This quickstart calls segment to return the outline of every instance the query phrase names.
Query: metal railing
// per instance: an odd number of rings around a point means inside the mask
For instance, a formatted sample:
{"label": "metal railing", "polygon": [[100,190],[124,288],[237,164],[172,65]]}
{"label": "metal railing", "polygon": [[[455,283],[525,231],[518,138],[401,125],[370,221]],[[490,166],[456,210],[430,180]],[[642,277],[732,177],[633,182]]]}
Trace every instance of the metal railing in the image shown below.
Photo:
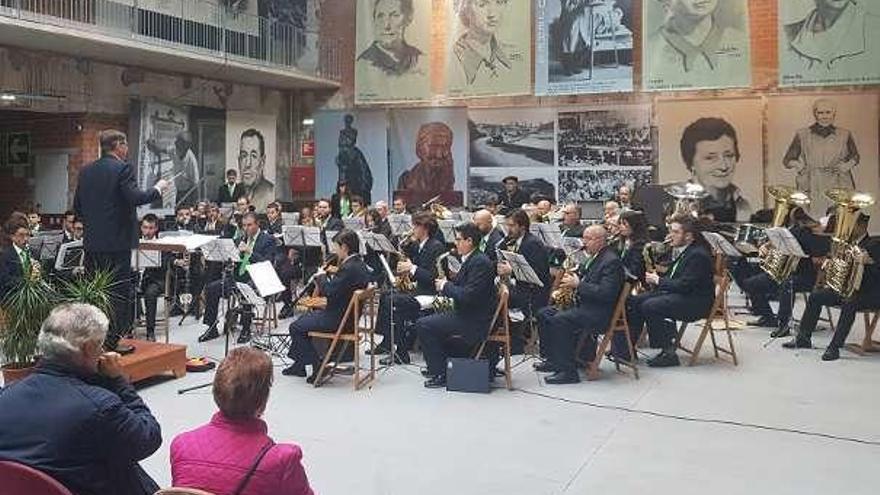
{"label": "metal railing", "polygon": [[233,12],[218,3],[198,0],[0,0],[0,16],[95,32],[121,39],[131,40],[219,58],[269,67],[295,69],[304,74],[337,81],[342,79],[338,54],[338,40],[290,23],[244,13]]}

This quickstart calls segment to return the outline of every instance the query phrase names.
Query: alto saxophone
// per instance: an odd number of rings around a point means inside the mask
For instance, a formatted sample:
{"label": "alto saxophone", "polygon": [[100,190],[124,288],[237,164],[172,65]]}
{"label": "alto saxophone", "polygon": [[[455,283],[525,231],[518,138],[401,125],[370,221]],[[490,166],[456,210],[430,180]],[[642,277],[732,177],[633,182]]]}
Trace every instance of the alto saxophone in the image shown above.
{"label": "alto saxophone", "polygon": [[[413,293],[416,289],[416,284],[413,280],[409,272],[404,272],[397,276],[395,284],[395,289],[400,292]],[[398,253],[400,260],[399,262],[409,262],[410,258],[405,253],[408,246],[413,242],[411,238],[412,231],[411,231],[403,236],[401,236],[404,240],[400,242],[400,249]]]}
{"label": "alto saxophone", "polygon": [[[560,287],[552,291],[551,296],[551,304],[559,310],[564,310],[572,308],[576,303],[577,297],[576,288]],[[563,277],[566,275],[574,275],[578,272],[579,265],[574,256],[582,250],[577,250],[568,255],[563,262],[562,267],[564,273]]]}
{"label": "alto saxophone", "polygon": [[[443,312],[447,312],[453,310],[453,300],[450,298],[442,295],[438,293],[432,305],[433,310],[438,313]],[[448,251],[438,256],[435,265],[437,272],[437,280],[445,280],[447,279],[443,265],[443,261],[452,254],[452,251]]]}

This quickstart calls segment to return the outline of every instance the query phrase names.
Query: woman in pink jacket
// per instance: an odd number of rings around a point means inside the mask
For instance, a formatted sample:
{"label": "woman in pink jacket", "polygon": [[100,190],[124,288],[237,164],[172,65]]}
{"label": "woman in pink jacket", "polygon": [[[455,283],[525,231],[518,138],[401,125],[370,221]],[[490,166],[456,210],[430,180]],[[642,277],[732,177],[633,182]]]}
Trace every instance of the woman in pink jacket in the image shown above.
{"label": "woman in pink jacket", "polygon": [[313,495],[301,461],[303,452],[296,444],[275,444],[267,434],[267,424],[260,418],[267,404],[273,371],[270,358],[263,352],[249,347],[240,347],[231,351],[226,359],[219,366],[214,378],[213,393],[215,402],[220,409],[206,426],[178,435],[173,441],[171,447],[171,465],[174,486],[200,489],[219,495]]}

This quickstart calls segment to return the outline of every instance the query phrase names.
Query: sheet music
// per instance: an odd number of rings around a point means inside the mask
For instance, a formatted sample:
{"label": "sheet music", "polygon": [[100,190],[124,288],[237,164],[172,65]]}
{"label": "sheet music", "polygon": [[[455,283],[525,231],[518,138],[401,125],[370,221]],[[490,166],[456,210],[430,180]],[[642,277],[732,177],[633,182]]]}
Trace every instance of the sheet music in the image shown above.
{"label": "sheet music", "polygon": [[356,217],[346,218],[342,219],[343,223],[347,229],[356,231],[360,231],[365,229],[365,222],[363,217]]}
{"label": "sheet music", "polygon": [[765,230],[769,241],[774,247],[782,252],[782,254],[804,258],[808,256],[803,251],[798,241],[788,229],[784,227],[774,227]]}
{"label": "sheet music", "polygon": [[545,286],[523,255],[511,251],[499,250],[499,256],[505,261],[509,263],[513,270],[513,276],[520,282],[532,284],[541,287]]}
{"label": "sheet music", "polygon": [[242,296],[249,305],[256,307],[261,308],[265,306],[265,301],[256,293],[252,287],[245,283],[240,282],[236,282],[236,287]]}
{"label": "sheet music", "polygon": [[439,229],[444,237],[446,243],[450,244],[454,242],[455,237],[454,230],[455,225],[458,223],[456,220],[448,220],[444,219],[438,221]]}
{"label": "sheet music", "polygon": [[205,245],[202,250],[206,261],[218,262],[237,261],[240,259],[240,252],[232,239],[221,238]]}
{"label": "sheet music", "polygon": [[[174,236],[164,236],[164,238],[160,232],[160,239],[148,241],[151,244],[155,244],[169,246],[182,246],[188,251],[193,251],[201,247],[218,239],[218,236],[195,234],[188,235],[186,234]],[[172,234],[172,232],[168,232],[165,234]]]}
{"label": "sheet music", "polygon": [[461,210],[463,211],[458,212],[459,217],[462,222],[473,222],[473,218],[474,214],[471,212],[465,210]]}
{"label": "sheet music", "polygon": [[295,225],[284,225],[282,228],[284,244],[288,246],[305,247],[320,247],[324,245],[321,238],[321,232],[320,227]]}
{"label": "sheet music", "polygon": [[385,255],[380,254],[379,258],[384,270],[385,270],[388,279],[392,286],[396,285],[397,281],[397,278],[391,269]]}
{"label": "sheet music", "polygon": [[281,215],[283,225],[299,225],[300,212],[282,212]]}
{"label": "sheet music", "polygon": [[392,233],[395,235],[402,235],[408,233],[412,228],[412,217],[408,214],[392,214],[388,216],[389,223],[392,229]]}
{"label": "sheet music", "polygon": [[562,248],[566,255],[569,255],[576,251],[580,250],[583,246],[583,242],[581,238],[571,237],[562,237]]}
{"label": "sheet music", "polygon": [[325,233],[326,242],[324,245],[328,253],[337,251],[336,250],[337,243],[334,240],[339,233],[339,231],[334,231],[327,230]]}
{"label": "sheet music", "polygon": [[265,261],[248,265],[247,270],[253,283],[261,297],[265,297],[285,291],[285,288],[270,261]]}
{"label": "sheet music", "polygon": [[143,251],[139,249],[132,249],[131,254],[131,268],[135,270],[150,268],[157,268],[161,267],[161,257],[162,253],[157,251]]}
{"label": "sheet music", "polygon": [[713,232],[701,232],[704,238],[712,247],[715,252],[720,252],[726,256],[734,258],[743,257],[739,250],[720,234]]}
{"label": "sheet music", "polygon": [[[35,239],[39,239],[39,246],[35,251],[32,247],[30,252],[42,261],[54,260],[58,253],[59,248],[63,241],[63,233],[59,231],[49,231],[45,232],[41,232]],[[31,238],[33,241],[35,238]]]}
{"label": "sheet music", "polygon": [[539,223],[537,224],[531,224],[530,229],[531,233],[541,239],[544,244],[555,249],[563,249],[563,240],[561,232],[558,225],[554,223]]}
{"label": "sheet music", "polygon": [[446,256],[447,266],[451,272],[456,273],[460,272],[462,265],[460,259],[452,256]]}
{"label": "sheet music", "polygon": [[376,233],[368,233],[365,237],[366,242],[370,249],[387,253],[394,253],[397,251],[391,242],[385,235]]}
{"label": "sheet music", "polygon": [[83,243],[82,239],[61,245],[58,255],[55,262],[55,269],[59,271],[69,270],[81,266],[84,258]]}

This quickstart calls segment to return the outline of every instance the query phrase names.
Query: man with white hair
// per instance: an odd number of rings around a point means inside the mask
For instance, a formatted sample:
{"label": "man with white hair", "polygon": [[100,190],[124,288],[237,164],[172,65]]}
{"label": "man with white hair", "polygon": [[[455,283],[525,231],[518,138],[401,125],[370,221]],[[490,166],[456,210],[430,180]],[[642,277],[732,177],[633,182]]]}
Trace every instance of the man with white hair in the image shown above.
{"label": "man with white hair", "polygon": [[33,374],[0,391],[0,458],[24,464],[50,475],[75,493],[82,495],[116,494],[121,495],[145,495],[155,493],[159,486],[137,464],[157,451],[162,441],[160,427],[148,408],[124,377],[119,354],[102,352],[109,325],[108,318],[95,306],[75,303],[56,306],[43,323],[38,339],[40,361]]}

